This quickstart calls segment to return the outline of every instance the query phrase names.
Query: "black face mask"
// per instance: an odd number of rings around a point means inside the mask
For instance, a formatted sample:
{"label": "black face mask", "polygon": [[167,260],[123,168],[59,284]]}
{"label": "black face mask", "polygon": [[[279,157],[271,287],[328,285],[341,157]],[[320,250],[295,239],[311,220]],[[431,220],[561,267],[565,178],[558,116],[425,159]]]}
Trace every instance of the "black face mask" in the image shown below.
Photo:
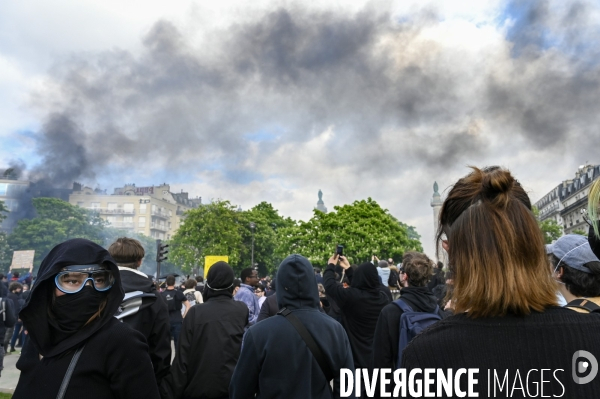
{"label": "black face mask", "polygon": [[100,305],[107,296],[108,291],[100,292],[95,289],[91,286],[85,286],[81,291],[75,294],[66,294],[55,298],[52,308],[52,312],[55,317],[49,319],[51,324],[59,331],[68,335],[81,329],[91,316],[98,312]]}

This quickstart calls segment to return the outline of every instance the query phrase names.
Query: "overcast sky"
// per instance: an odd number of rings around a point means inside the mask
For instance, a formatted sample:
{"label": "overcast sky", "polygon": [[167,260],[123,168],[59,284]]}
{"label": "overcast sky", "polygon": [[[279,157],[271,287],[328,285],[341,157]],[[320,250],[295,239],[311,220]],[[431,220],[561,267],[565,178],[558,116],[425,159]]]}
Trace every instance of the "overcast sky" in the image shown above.
{"label": "overcast sky", "polygon": [[283,215],[305,220],[310,218],[320,188],[327,208],[371,197],[401,220],[418,228],[426,252],[433,253],[433,218],[430,203],[435,180],[443,191],[468,171],[467,165],[502,165],[513,171],[535,201],[559,183],[573,177],[579,164],[599,164],[600,124],[600,4],[593,1],[400,1],[396,2],[334,1],[189,1],[25,0],[0,2],[0,166],[21,165],[30,177],[68,186],[75,180],[110,190],[129,182],[142,186],[166,182],[203,199],[224,198],[246,209],[264,200],[272,203]]}

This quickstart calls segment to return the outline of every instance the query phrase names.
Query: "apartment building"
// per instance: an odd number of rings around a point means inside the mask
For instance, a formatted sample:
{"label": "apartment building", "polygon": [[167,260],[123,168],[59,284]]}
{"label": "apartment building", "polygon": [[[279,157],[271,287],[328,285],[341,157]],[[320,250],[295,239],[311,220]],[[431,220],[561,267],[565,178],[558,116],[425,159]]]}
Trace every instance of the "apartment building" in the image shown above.
{"label": "apartment building", "polygon": [[75,182],[72,193],[69,197],[69,202],[74,205],[95,211],[113,227],[120,229],[133,231],[157,239],[170,239],[175,233],[182,222],[185,212],[201,205],[201,197],[189,199],[187,192],[172,193],[169,185],[165,183],[157,186],[138,187],[134,184],[128,184],[123,187],[115,188],[112,194],[82,186]]}
{"label": "apartment building", "polygon": [[578,168],[574,179],[565,180],[553,189],[534,204],[539,210],[539,216],[541,220],[553,219],[562,226],[565,234],[571,234],[575,230],[582,230],[587,232],[588,226],[581,214],[581,210],[587,208],[587,201],[591,183],[595,180],[600,177],[600,165],[583,165]]}
{"label": "apartment building", "polygon": [[9,179],[0,179],[0,199],[5,205],[9,212],[6,219],[2,223],[0,226],[0,230],[10,233],[16,224],[17,223],[20,209],[23,206],[22,201],[23,196],[30,189],[30,182],[28,181]]}

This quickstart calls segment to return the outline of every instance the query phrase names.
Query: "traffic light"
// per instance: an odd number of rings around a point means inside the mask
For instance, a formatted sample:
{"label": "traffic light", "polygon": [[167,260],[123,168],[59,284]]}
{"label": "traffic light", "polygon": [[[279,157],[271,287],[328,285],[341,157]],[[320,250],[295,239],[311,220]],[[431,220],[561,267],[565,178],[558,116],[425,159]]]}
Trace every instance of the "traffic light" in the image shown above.
{"label": "traffic light", "polygon": [[168,251],[167,249],[169,245],[167,244],[162,244],[162,242],[159,238],[156,242],[157,246],[156,261],[158,263],[162,262],[168,259],[169,258],[165,255],[169,252]]}

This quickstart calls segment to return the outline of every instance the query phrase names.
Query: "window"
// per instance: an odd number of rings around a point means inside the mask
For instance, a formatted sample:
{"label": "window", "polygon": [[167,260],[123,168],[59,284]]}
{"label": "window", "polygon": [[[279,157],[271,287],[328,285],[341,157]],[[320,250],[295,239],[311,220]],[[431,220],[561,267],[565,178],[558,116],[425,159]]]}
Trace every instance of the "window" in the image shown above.
{"label": "window", "polygon": [[151,210],[153,214],[157,212],[157,206],[153,204],[152,205]]}
{"label": "window", "polygon": [[168,214],[170,218],[172,215],[172,211],[170,210],[168,210]]}
{"label": "window", "polygon": [[112,224],[116,222],[116,216],[108,216],[107,219],[108,222]]}
{"label": "window", "polygon": [[146,219],[146,217],[144,216],[139,216],[138,219],[138,227],[145,227]]}
{"label": "window", "polygon": [[126,223],[133,223],[133,217],[131,216],[124,216],[123,218],[123,222]]}
{"label": "window", "polygon": [[147,212],[146,204],[144,203],[145,204],[140,204],[139,208],[139,212],[142,214],[146,214]]}
{"label": "window", "polygon": [[80,201],[78,201],[77,204],[78,207],[83,208],[84,206],[84,202]]}
{"label": "window", "polygon": [[91,204],[91,208],[94,209],[99,209],[100,207],[100,203],[98,202],[92,202]]}
{"label": "window", "polygon": [[128,213],[132,213],[134,210],[134,204],[132,203],[125,203],[123,206],[124,212]]}
{"label": "window", "polygon": [[108,210],[116,210],[117,208],[117,203],[112,202],[114,203],[109,202],[108,205]]}
{"label": "window", "polygon": [[6,196],[7,190],[7,184],[5,183],[0,183],[0,195],[2,196]]}

